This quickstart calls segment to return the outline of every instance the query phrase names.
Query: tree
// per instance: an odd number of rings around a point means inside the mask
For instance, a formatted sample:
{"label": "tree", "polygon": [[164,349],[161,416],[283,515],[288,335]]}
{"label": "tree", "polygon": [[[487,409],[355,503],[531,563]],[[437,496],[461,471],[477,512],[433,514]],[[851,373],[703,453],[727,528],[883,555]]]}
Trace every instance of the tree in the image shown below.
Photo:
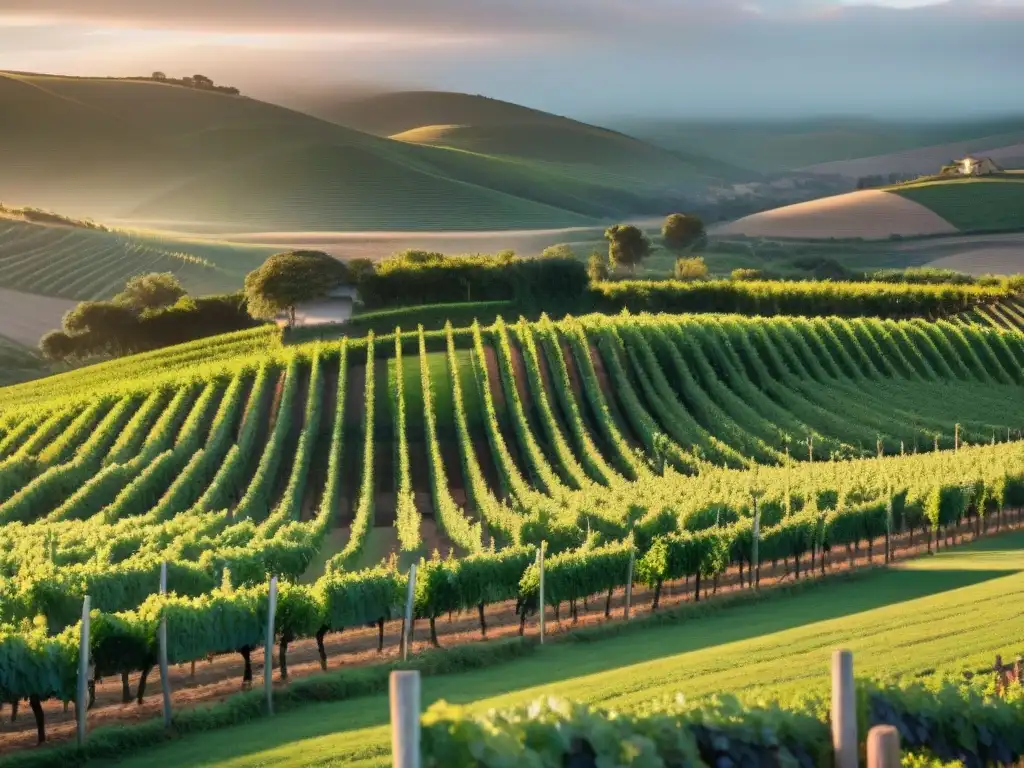
{"label": "tree", "polygon": [[137,325],[137,315],[133,310],[125,306],[111,302],[86,301],[78,304],[64,315],[62,326],[65,332],[70,335],[89,333],[95,334],[98,338],[105,337],[124,336],[126,331]]}
{"label": "tree", "polygon": [[167,76],[164,72],[160,71],[156,71],[151,74],[151,79],[158,81],[167,81]]}
{"label": "tree", "polygon": [[193,84],[198,88],[213,88],[215,82],[210,78],[201,74],[194,74],[192,77]]}
{"label": "tree", "polygon": [[59,330],[55,330],[48,333],[41,338],[39,345],[40,350],[44,357],[49,360],[63,360],[74,355],[77,350],[77,345],[75,337],[69,335],[63,331]]}
{"label": "tree", "polygon": [[675,261],[674,275],[677,280],[692,281],[706,279],[708,276],[708,269],[704,260],[702,257],[694,257],[686,258],[680,257]]}
{"label": "tree", "polygon": [[623,265],[635,272],[635,267],[650,253],[651,243],[644,233],[637,226],[620,224],[608,228],[605,233],[605,237],[609,242],[609,263],[613,269]]}
{"label": "tree", "polygon": [[675,213],[667,217],[662,228],[662,239],[666,248],[677,253],[690,249],[706,240],[705,228],[702,220],[694,215]]}
{"label": "tree", "polygon": [[114,302],[131,308],[139,312],[171,306],[187,293],[176,276],[172,273],[152,273],[133,277],[127,282],[123,291],[114,297]]}
{"label": "tree", "polygon": [[553,259],[576,259],[576,255],[572,248],[567,244],[557,244],[545,248],[541,253],[540,258]]}
{"label": "tree", "polygon": [[287,313],[289,327],[295,323],[295,308],[299,304],[325,296],[329,291],[339,286],[352,283],[350,271],[344,263],[325,253],[314,251],[294,251],[272,255],[260,267],[245,277],[245,294],[250,314],[255,318],[273,319],[282,312]]}
{"label": "tree", "polygon": [[607,280],[609,275],[608,263],[605,255],[596,250],[591,253],[589,257],[587,270],[588,276],[591,282],[597,282]]}

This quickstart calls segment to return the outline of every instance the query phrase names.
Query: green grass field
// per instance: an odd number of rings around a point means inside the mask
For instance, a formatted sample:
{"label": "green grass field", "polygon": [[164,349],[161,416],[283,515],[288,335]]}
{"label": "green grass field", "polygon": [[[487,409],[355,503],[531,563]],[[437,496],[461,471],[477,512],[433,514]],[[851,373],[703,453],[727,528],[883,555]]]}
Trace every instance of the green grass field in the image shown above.
{"label": "green grass field", "polygon": [[890,188],[891,191],[926,207],[963,232],[980,232],[1024,228],[1024,173],[1013,173],[999,176],[931,181],[901,185]]}
{"label": "green grass field", "polygon": [[[525,659],[479,671],[423,679],[423,706],[440,699],[469,705],[476,711],[520,704],[551,694],[625,710],[664,695],[682,694],[694,698],[725,692],[761,691],[771,699],[827,686],[831,650],[840,646],[854,651],[856,674],[877,677],[986,668],[998,652],[1008,658],[1024,649],[1024,618],[1018,608],[1024,596],[1024,534],[1015,533],[795,595],[778,597],[757,605],[737,606],[681,624],[647,629],[584,645],[571,642],[555,644]],[[146,752],[121,764],[127,768],[150,765],[291,768],[302,766],[387,766],[390,750],[387,696],[382,695],[328,704],[314,704],[276,717],[271,728],[265,721],[199,736]]]}

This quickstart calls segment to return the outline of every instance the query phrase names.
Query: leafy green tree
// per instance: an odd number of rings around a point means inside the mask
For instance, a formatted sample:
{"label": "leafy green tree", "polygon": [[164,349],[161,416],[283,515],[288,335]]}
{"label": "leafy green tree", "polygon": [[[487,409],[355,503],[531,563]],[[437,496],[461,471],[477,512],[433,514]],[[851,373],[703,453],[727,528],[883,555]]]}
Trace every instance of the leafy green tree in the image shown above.
{"label": "leafy green tree", "polygon": [[623,266],[634,272],[637,265],[650,253],[651,247],[650,241],[640,228],[634,225],[620,224],[608,228],[605,233],[605,237],[609,242],[609,263],[613,269]]}
{"label": "leafy green tree", "polygon": [[594,250],[590,255],[588,262],[587,270],[588,276],[591,282],[597,282],[606,280],[609,276],[609,270],[606,256],[599,251]]}
{"label": "leafy green tree", "polygon": [[270,257],[258,269],[246,275],[244,292],[250,314],[256,318],[272,319],[283,312],[287,314],[289,327],[294,325],[296,305],[320,298],[338,286],[351,283],[351,272],[344,263],[325,253],[316,251],[294,251],[277,254]]}
{"label": "leafy green tree", "polygon": [[176,276],[172,272],[154,273],[135,276],[128,280],[124,289],[113,298],[114,302],[131,308],[139,312],[171,306],[187,293]]}
{"label": "leafy green tree", "polygon": [[707,279],[709,272],[703,257],[693,257],[685,258],[681,257],[676,259],[674,270],[674,275],[677,280],[688,281]]}
{"label": "leafy green tree", "polygon": [[703,222],[699,217],[692,215],[675,213],[668,216],[663,224],[662,231],[662,239],[666,248],[677,253],[688,250],[706,241],[706,234]]}

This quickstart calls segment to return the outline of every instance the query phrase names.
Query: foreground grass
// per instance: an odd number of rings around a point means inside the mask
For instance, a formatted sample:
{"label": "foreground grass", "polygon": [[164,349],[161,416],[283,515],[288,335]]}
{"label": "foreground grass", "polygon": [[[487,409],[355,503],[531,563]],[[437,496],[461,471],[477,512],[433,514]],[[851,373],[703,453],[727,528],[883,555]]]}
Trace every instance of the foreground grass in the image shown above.
{"label": "foreground grass", "polygon": [[[1024,534],[1016,533],[793,596],[723,611],[687,623],[653,628],[591,643],[559,642],[528,658],[474,672],[422,679],[424,707],[441,698],[481,710],[526,702],[543,695],[553,694],[624,709],[666,694],[682,692],[691,697],[759,689],[778,695],[827,686],[830,651],[839,645],[853,650],[858,674],[878,677],[987,667],[995,654],[1015,655],[1024,643],[1024,617],[1018,609],[1024,596]],[[119,764],[126,766],[216,766],[220,768],[389,765],[388,696],[379,695],[335,703],[313,705],[264,721],[180,740]]]}

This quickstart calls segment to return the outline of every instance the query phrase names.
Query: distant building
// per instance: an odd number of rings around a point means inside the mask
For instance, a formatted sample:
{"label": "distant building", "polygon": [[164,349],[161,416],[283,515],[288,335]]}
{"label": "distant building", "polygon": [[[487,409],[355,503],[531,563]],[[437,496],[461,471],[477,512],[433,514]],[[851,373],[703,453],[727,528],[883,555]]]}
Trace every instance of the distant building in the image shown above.
{"label": "distant building", "polygon": [[990,158],[976,158],[969,156],[955,162],[956,173],[963,176],[985,176],[1004,171]]}
{"label": "distant building", "polygon": [[[304,327],[345,322],[352,316],[354,306],[358,300],[358,292],[354,286],[340,286],[330,291],[322,298],[297,305],[295,309],[295,327]],[[282,313],[277,316],[276,321],[279,326],[287,326],[288,318],[286,313]]]}

